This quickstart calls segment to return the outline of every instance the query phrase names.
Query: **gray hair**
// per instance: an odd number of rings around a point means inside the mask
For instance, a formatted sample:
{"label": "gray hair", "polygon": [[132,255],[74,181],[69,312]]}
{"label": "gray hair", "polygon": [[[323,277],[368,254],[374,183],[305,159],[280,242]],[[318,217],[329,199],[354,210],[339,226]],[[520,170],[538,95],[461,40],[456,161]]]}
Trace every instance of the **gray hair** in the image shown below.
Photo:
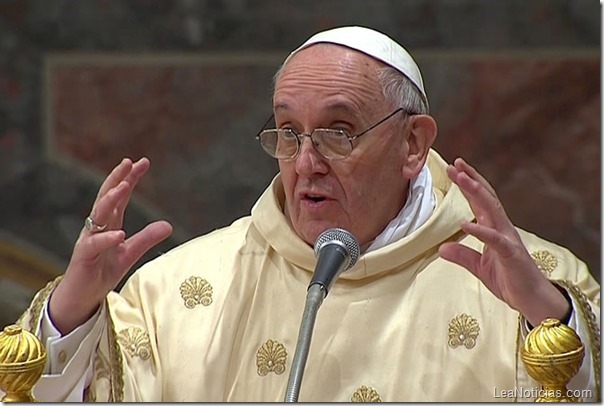
{"label": "gray hair", "polygon": [[276,72],[273,77],[273,85],[272,92],[273,96],[276,89],[276,85],[284,70],[286,65],[287,64],[283,63]]}
{"label": "gray hair", "polygon": [[391,103],[393,108],[402,108],[408,112],[418,114],[428,114],[429,110],[428,106],[418,88],[405,76],[397,70],[390,66],[386,66],[377,69],[378,80],[381,86],[383,94],[387,101]]}

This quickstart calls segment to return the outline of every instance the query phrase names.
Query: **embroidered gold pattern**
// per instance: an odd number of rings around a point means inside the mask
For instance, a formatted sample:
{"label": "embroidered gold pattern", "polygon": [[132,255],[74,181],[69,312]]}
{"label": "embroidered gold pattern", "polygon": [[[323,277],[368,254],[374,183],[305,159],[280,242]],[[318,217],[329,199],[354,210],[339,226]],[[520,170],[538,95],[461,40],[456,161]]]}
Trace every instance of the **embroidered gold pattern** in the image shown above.
{"label": "embroidered gold pattern", "polygon": [[351,402],[382,402],[382,401],[376,389],[369,387],[363,385],[356,390],[353,394],[351,398]]}
{"label": "embroidered gold pattern", "polygon": [[456,348],[463,345],[468,349],[472,349],[475,345],[480,329],[478,321],[474,318],[464,313],[457,316],[452,319],[449,324],[448,335],[449,336],[448,345],[452,348]]}
{"label": "embroidered gold pattern", "polygon": [[[42,289],[36,294],[28,312],[26,313],[30,313],[29,326],[25,328],[32,333],[36,334],[40,326],[41,312],[44,304],[54,289],[62,279],[63,275],[61,275],[51,281]],[[23,314],[19,319],[18,324],[23,322],[25,318]]]}
{"label": "embroidered gold pattern", "polygon": [[596,399],[599,403],[601,400],[601,393],[600,380],[601,372],[600,367],[601,353],[600,330],[596,316],[592,310],[587,297],[579,288],[570,282],[565,280],[554,280],[555,283],[565,288],[576,301],[579,305],[579,310],[587,325],[590,344],[590,348],[592,355],[592,363],[595,374],[596,392]]}
{"label": "embroidered gold pattern", "polygon": [[88,388],[85,389],[84,394],[84,402],[96,402],[96,381],[102,379],[106,379],[110,381],[111,377],[111,373],[108,360],[103,356],[101,352],[97,351],[94,363],[94,373],[93,378]]}
{"label": "embroidered gold pattern", "polygon": [[[111,316],[109,313],[108,318],[107,332],[108,342],[107,344],[110,360],[111,375],[110,380],[110,393],[109,402],[122,402],[124,397],[124,375],[122,354],[119,347],[118,341],[118,337],[115,330],[115,326]],[[105,301],[107,307],[108,305],[107,298]]]}
{"label": "embroidered gold pattern", "polygon": [[269,339],[258,350],[256,356],[256,364],[258,368],[257,371],[260,376],[266,376],[269,372],[273,372],[278,375],[283,373],[285,370],[285,366],[287,358],[287,352],[283,344],[277,342]]}
{"label": "embroidered gold pattern", "polygon": [[122,346],[132,357],[139,356],[141,359],[146,360],[150,358],[151,353],[150,340],[148,334],[140,328],[136,327],[129,327],[119,332],[117,340]]}
{"label": "embroidered gold pattern", "polygon": [[199,277],[191,276],[182,283],[180,287],[180,293],[186,307],[192,309],[197,305],[201,304],[207,306],[211,304],[213,300],[212,298],[213,288],[207,281]]}
{"label": "embroidered gold pattern", "polygon": [[[521,358],[520,351],[524,343],[524,338],[522,334],[522,329],[521,327],[523,323],[524,317],[520,314],[518,314],[517,323],[516,343],[515,348],[515,355],[516,353],[515,362],[515,369],[517,372],[516,378],[516,382],[518,382],[518,376],[519,366],[521,362]],[[515,402],[518,402],[518,396],[517,393],[514,399]]]}
{"label": "embroidered gold pattern", "polygon": [[540,271],[549,277],[556,268],[558,264],[558,258],[548,251],[544,250],[537,251],[530,253],[533,259]]}
{"label": "embroidered gold pattern", "polygon": [[96,356],[94,359],[94,374],[89,386],[84,390],[84,402],[96,402],[96,382],[101,379],[108,379],[111,385],[111,371],[109,367],[109,362],[103,355],[100,351],[97,351]]}
{"label": "embroidered gold pattern", "polygon": [[[119,346],[114,324],[110,314],[108,312],[107,319],[106,334],[103,335],[95,356],[93,375],[90,385],[84,392],[84,401],[89,402],[122,402],[124,397],[124,378],[122,353]],[[108,379],[108,393],[104,394],[99,392],[97,385],[101,379]],[[105,299],[105,306],[108,307],[108,301]],[[107,357],[103,354],[107,351]]]}
{"label": "embroidered gold pattern", "polygon": [[94,385],[92,382],[88,387],[84,389],[83,398],[85,403],[95,403],[97,399],[96,396]]}
{"label": "embroidered gold pattern", "polygon": [[95,360],[94,367],[96,374],[96,379],[110,379],[110,369],[108,360],[101,353],[97,353]]}

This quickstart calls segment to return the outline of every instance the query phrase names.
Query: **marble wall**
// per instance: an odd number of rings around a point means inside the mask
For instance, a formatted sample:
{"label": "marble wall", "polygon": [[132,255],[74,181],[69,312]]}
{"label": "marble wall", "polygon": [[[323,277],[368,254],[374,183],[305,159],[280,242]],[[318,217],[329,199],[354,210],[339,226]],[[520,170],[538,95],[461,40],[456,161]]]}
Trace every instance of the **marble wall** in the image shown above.
{"label": "marble wall", "polygon": [[175,224],[175,235],[148,254],[141,263],[189,238],[227,224],[246,213],[277,171],[275,162],[263,154],[253,137],[270,113],[271,77],[287,53],[317,30],[337,25],[352,24],[372,26],[398,39],[415,56],[423,72],[432,112],[440,125],[436,148],[448,161],[460,155],[476,166],[495,186],[511,219],[519,226],[565,246],[581,257],[600,280],[600,167],[600,5],[594,0],[515,0],[501,1],[471,0],[309,0],[305,1],[279,0],[165,1],[153,0],[5,0],[0,3],[0,327],[14,320],[44,282],[63,272],[76,239],[104,174],[124,157],[149,156],[153,169],[141,183],[127,216],[125,228],[131,234],[153,219],[164,218]]}

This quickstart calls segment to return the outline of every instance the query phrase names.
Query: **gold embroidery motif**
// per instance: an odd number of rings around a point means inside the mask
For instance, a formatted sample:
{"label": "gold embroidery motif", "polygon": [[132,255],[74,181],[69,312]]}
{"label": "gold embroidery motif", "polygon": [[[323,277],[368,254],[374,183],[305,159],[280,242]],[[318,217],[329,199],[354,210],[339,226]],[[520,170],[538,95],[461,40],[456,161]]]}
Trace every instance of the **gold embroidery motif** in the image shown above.
{"label": "gold embroidery motif", "polygon": [[588,328],[588,332],[590,344],[590,348],[592,355],[592,363],[595,374],[596,392],[596,399],[599,403],[601,400],[601,393],[600,380],[601,372],[600,367],[601,353],[600,330],[596,316],[592,310],[587,297],[579,288],[570,282],[565,280],[554,280],[555,283],[565,288],[576,301],[579,305],[579,311]]}
{"label": "gold embroidery motif", "polygon": [[456,348],[463,345],[468,349],[474,348],[476,341],[479,334],[480,328],[477,320],[464,313],[457,316],[450,321],[449,325],[448,336],[449,336],[448,345],[452,348]]}
{"label": "gold embroidery motif", "polygon": [[544,250],[537,251],[530,253],[533,259],[540,271],[549,277],[556,268],[558,264],[558,258],[548,251]]}
{"label": "gold embroidery motif", "polygon": [[282,374],[285,370],[285,366],[287,358],[287,352],[283,344],[277,342],[270,339],[260,347],[257,352],[256,359],[257,371],[260,376],[266,376],[269,372],[273,372],[276,374]]}
{"label": "gold embroidery motif", "polygon": [[351,398],[351,402],[382,402],[382,401],[377,391],[373,388],[367,387],[363,385],[356,390],[353,394]]}
{"label": "gold embroidery motif", "polygon": [[94,385],[92,382],[88,387],[84,389],[83,398],[85,403],[95,403],[97,399],[96,396]]}
{"label": "gold embroidery motif", "polygon": [[[113,320],[110,314],[108,314],[107,335],[107,343],[110,360],[111,375],[110,378],[110,391],[109,402],[122,402],[124,397],[124,380],[123,359],[118,342],[118,338]],[[106,298],[105,305],[108,306],[108,302]]]}
{"label": "gold embroidery motif", "polygon": [[141,359],[146,360],[150,358],[151,353],[150,340],[148,334],[138,327],[130,327],[120,331],[117,340],[122,346],[132,357],[139,356]]}
{"label": "gold embroidery motif", "polygon": [[107,359],[101,354],[103,353],[98,352],[96,358],[95,357],[94,369],[96,373],[96,379],[110,379],[110,372],[109,363]]}
{"label": "gold embroidery motif", "polygon": [[[29,312],[30,314],[28,330],[35,334],[37,333],[40,325],[41,316],[41,312],[44,304],[54,289],[62,279],[63,275],[61,275],[51,281],[37,294],[32,302]],[[23,314],[19,319],[19,323],[23,322],[25,318]]]}
{"label": "gold embroidery motif", "polygon": [[110,381],[111,377],[111,373],[109,363],[99,350],[97,351],[94,363],[94,373],[93,378],[89,386],[85,389],[84,394],[84,402],[95,402],[97,398],[96,397],[96,381],[102,379],[106,379]]}
{"label": "gold embroidery motif", "polygon": [[196,305],[200,304],[207,306],[211,304],[213,300],[212,298],[213,288],[207,281],[199,277],[191,276],[181,284],[180,289],[181,296],[184,301],[185,306],[190,309],[193,309]]}

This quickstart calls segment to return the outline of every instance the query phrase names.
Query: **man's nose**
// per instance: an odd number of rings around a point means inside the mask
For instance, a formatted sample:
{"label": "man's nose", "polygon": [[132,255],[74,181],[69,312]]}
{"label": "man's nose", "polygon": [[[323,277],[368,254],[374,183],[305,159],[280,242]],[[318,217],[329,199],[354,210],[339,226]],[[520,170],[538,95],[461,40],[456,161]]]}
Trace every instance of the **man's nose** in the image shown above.
{"label": "man's nose", "polygon": [[299,154],[296,158],[295,166],[297,174],[304,176],[309,176],[316,173],[320,173],[323,174],[328,172],[329,168],[327,161],[315,147],[310,137],[303,137],[301,141]]}

